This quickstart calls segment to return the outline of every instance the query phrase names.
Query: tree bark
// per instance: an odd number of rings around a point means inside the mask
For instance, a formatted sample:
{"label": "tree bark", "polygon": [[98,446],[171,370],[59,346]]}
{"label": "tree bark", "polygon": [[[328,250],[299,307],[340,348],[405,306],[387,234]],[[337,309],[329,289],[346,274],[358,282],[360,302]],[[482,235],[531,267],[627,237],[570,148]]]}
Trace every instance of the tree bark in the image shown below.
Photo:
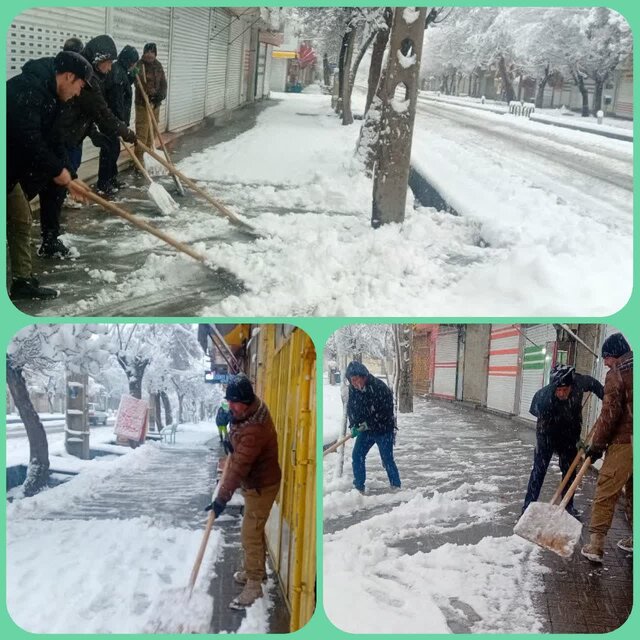
{"label": "tree bark", "polygon": [[347,47],[344,59],[344,67],[342,91],[341,95],[342,101],[342,125],[349,125],[353,123],[353,117],[351,109],[351,95],[352,91],[351,76],[351,65],[357,29],[353,26],[347,34]]}
{"label": "tree bark", "polygon": [[343,89],[345,77],[345,59],[348,47],[350,29],[343,34],[339,55],[338,64],[338,98],[335,110],[338,114],[342,114],[342,103]]}
{"label": "tree bark", "polygon": [[541,80],[539,81],[536,94],[535,104],[536,108],[543,108],[544,93],[550,74],[550,69],[548,64],[545,69],[544,74]]}
{"label": "tree bark", "polygon": [[160,393],[151,394],[155,407],[156,424],[158,431],[162,431],[164,428],[164,423],[162,417],[162,409],[160,397]]}
{"label": "tree bark", "polygon": [[582,98],[582,104],[581,117],[589,117],[590,113],[589,107],[588,92],[585,86],[584,81],[584,77],[579,71],[575,71],[573,74],[574,81],[578,88],[581,94]]}
{"label": "tree bark", "polygon": [[392,21],[393,13],[391,7],[386,7],[383,16],[388,29],[383,29],[377,32],[373,47],[369,71],[367,96],[365,110],[365,114],[368,112],[377,90],[382,70],[382,64],[389,37]]}
{"label": "tree bark", "polygon": [[399,413],[413,413],[413,360],[412,356],[413,346],[413,334],[412,325],[408,324],[403,325],[395,325],[394,329],[396,333],[397,349],[397,358],[398,356],[397,369],[398,374],[397,389],[398,398],[397,400]]}
{"label": "tree bark", "polygon": [[138,399],[142,398],[142,382],[145,371],[149,363],[149,359],[144,359],[137,356],[130,358],[127,354],[117,356],[117,360],[127,376],[129,387],[129,394]]}
{"label": "tree bark", "polygon": [[28,497],[35,495],[47,486],[50,466],[47,435],[29,396],[22,369],[13,368],[7,361],[6,370],[7,382],[10,392],[26,431],[29,444],[29,461],[27,475],[23,488],[24,495]]}
{"label": "tree bark", "polygon": [[592,111],[593,115],[596,116],[598,111],[602,109],[602,101],[604,86],[608,76],[606,73],[603,77],[597,76],[595,79],[595,84],[593,100]]}
{"label": "tree bark", "polygon": [[180,424],[184,423],[184,393],[179,393],[177,394],[178,398],[178,423]]}
{"label": "tree bark", "polygon": [[498,63],[499,73],[502,80],[503,86],[503,91],[505,99],[508,103],[515,100],[515,94],[511,80],[506,66],[506,62],[502,54],[499,58]]}
{"label": "tree bark", "polygon": [[159,396],[162,402],[164,408],[165,414],[165,421],[167,425],[173,424],[173,417],[172,410],[169,397],[165,390],[160,392]]}

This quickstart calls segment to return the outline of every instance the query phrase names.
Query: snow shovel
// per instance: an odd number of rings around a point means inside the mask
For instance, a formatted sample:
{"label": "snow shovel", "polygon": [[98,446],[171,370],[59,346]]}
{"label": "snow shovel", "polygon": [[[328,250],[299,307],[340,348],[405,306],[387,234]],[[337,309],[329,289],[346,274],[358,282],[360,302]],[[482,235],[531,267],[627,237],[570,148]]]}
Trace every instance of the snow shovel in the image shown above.
{"label": "snow shovel", "polygon": [[205,199],[221,213],[226,217],[234,224],[242,230],[255,234],[257,233],[254,227],[240,219],[234,214],[223,204],[211,196],[205,191],[197,186],[195,182],[186,176],[174,166],[169,163],[160,156],[154,151],[142,143],[138,141],[139,146],[148,154],[166,167],[172,174],[176,175],[195,192]]}
{"label": "snow shovel", "polygon": [[138,169],[149,182],[148,190],[148,194],[150,198],[163,215],[168,215],[179,209],[179,205],[174,200],[164,187],[158,183],[154,182],[150,175],[146,169],[129,146],[123,140],[123,146]]}
{"label": "snow shovel", "polygon": [[157,237],[177,250],[206,265],[209,266],[209,263],[205,256],[192,249],[187,245],[177,240],[165,233],[111,202],[108,201],[95,194],[86,184],[79,180],[73,180],[68,186],[70,190],[86,200],[90,200],[104,208],[106,210],[126,220],[135,226]]}
{"label": "snow shovel", "polygon": [[332,445],[323,451],[323,457],[330,453],[335,452],[338,448],[344,444],[353,437],[350,432],[349,434],[340,439]]}
{"label": "snow shovel", "polygon": [[582,524],[564,510],[579,486],[585,474],[591,465],[591,458],[586,458],[575,479],[560,504],[534,502],[530,503],[526,510],[514,527],[514,533],[521,537],[553,552],[562,557],[570,558],[581,536]]}
{"label": "snow shovel", "polygon": [[[139,77],[136,76],[137,87],[139,90],[144,100],[148,118],[151,124],[153,134],[158,136],[164,154],[168,163],[172,164],[169,154],[161,134],[152,108],[145,90]],[[173,179],[178,192],[181,196],[185,196],[184,188],[176,175],[172,174]],[[153,158],[157,161],[159,159]]]}

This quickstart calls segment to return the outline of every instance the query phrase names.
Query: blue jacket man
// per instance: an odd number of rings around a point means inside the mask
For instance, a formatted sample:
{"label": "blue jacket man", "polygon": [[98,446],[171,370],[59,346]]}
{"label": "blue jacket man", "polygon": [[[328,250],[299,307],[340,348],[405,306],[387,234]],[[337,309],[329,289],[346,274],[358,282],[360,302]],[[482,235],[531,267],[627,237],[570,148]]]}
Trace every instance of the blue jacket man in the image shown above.
{"label": "blue jacket man", "polygon": [[[536,445],[533,464],[523,508],[523,512],[532,501],[537,501],[542,487],[548,466],[554,453],[558,455],[561,472],[564,478],[577,454],[577,449],[581,434],[583,397],[586,392],[594,392],[601,400],[605,392],[602,384],[593,377],[576,373],[574,366],[558,365],[551,371],[551,382],[535,393],[529,412],[537,418],[536,435]],[[580,517],[571,498],[566,509],[573,517]],[[570,480],[564,488],[565,493],[575,476],[575,470]]]}
{"label": "blue jacket man", "polygon": [[396,427],[392,392],[383,381],[370,374],[368,370],[362,363],[354,361],[347,366],[346,377],[349,383],[349,396],[347,404],[347,417],[355,443],[352,455],[354,486],[359,492],[364,493],[366,476],[365,460],[368,453],[375,443],[378,448],[383,466],[387,473],[390,485],[395,488],[400,488],[401,483],[397,466],[394,460],[393,451]]}

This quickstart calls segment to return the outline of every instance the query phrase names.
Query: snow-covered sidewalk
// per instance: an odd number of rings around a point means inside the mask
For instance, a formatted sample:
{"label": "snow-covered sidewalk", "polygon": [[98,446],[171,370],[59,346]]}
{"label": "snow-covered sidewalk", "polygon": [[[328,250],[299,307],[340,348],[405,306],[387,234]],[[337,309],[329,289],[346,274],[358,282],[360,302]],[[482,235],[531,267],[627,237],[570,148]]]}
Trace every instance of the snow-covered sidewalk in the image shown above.
{"label": "snow-covered sidewalk", "polygon": [[[12,619],[22,628],[33,633],[121,633],[168,632],[211,632],[215,602],[210,587],[222,565],[225,524],[238,525],[237,508],[222,515],[212,534],[194,593],[187,606],[182,597],[202,537],[206,516],[202,509],[209,502],[219,453],[217,445],[213,451],[207,446],[215,428],[210,424],[180,425],[176,445],[149,443],[108,462],[90,464],[69,482],[27,499],[18,499],[7,505],[7,606]],[[246,619],[242,614],[228,614],[233,626],[226,631],[268,632],[274,585],[271,580],[267,595],[247,611]],[[226,559],[236,565],[238,548],[236,544]]]}
{"label": "snow-covered sidewalk", "polygon": [[[336,477],[338,455],[328,455],[324,462],[324,602],[328,617],[342,630],[357,633],[530,633],[571,630],[571,623],[561,626],[547,604],[569,597],[575,609],[574,631],[586,631],[584,617],[594,603],[571,583],[583,575],[602,596],[607,587],[607,574],[595,576],[576,558],[570,565],[511,534],[519,515],[531,465],[534,430],[509,420],[458,405],[415,400],[415,413],[399,416],[396,453],[403,489],[391,492],[375,446],[367,458],[367,493],[363,496],[353,489],[349,445],[343,477]],[[324,414],[334,423],[339,413],[325,408],[340,399],[336,387],[324,386]],[[549,470],[549,493],[559,474],[555,465]],[[337,424],[325,424],[325,429],[335,433]],[[578,495],[579,508],[584,508],[585,495]]]}

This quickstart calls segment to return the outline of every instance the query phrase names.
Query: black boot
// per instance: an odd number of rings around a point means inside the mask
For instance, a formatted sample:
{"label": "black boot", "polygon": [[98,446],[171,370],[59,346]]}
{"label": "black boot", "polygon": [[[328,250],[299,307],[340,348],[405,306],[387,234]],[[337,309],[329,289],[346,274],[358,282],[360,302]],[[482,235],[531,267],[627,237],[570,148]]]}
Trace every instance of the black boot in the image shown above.
{"label": "black boot", "polygon": [[13,278],[10,293],[11,300],[24,299],[40,299],[44,300],[57,298],[59,294],[57,290],[46,287],[41,287],[37,279],[33,277],[27,278]]}
{"label": "black boot", "polygon": [[114,177],[110,182],[111,185],[114,189],[119,190],[123,189],[127,187],[127,183],[124,181],[118,179],[118,177]]}
{"label": "black boot", "polygon": [[38,255],[42,257],[53,258],[64,258],[69,255],[70,251],[58,237],[45,237],[37,252]]}

